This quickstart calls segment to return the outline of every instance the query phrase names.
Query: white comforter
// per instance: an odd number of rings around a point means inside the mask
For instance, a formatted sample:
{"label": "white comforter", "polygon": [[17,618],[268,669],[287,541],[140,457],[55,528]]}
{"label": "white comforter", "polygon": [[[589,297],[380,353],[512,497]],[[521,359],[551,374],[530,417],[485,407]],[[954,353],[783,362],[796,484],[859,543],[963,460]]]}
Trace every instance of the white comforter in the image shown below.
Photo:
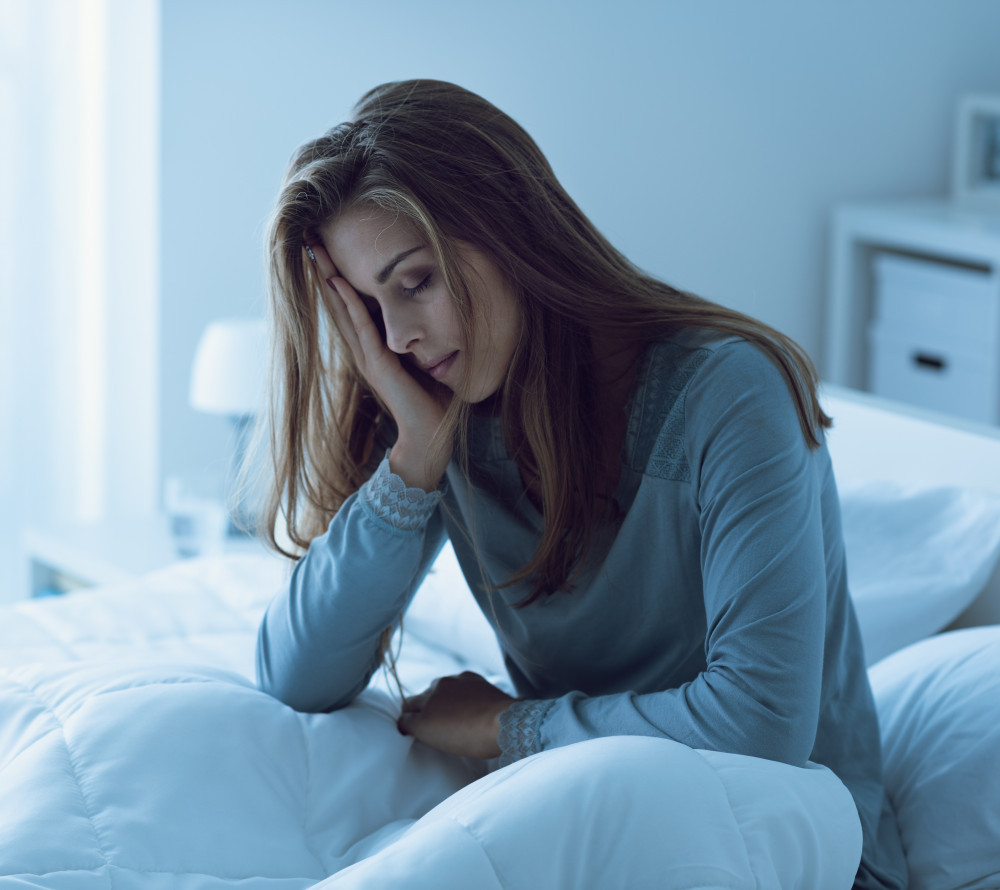
{"label": "white comforter", "polygon": [[[860,854],[860,832],[847,791],[824,769],[799,770],[750,758],[696,751],[660,739],[603,740],[543,754],[485,776],[483,764],[444,756],[395,732],[395,702],[382,679],[354,705],[335,714],[300,715],[258,691],[251,680],[255,633],[263,608],[282,582],[282,568],[269,558],[234,557],[181,564],[135,584],[5,609],[0,643],[0,888],[219,888],[378,887],[434,888],[789,887],[848,887]],[[486,627],[468,613],[440,612],[456,581],[447,557],[412,607],[400,665],[405,684],[415,691],[435,677],[471,667],[502,683],[499,655]],[[640,781],[653,758],[660,768],[655,779]],[[441,644],[459,635],[465,650]]]}

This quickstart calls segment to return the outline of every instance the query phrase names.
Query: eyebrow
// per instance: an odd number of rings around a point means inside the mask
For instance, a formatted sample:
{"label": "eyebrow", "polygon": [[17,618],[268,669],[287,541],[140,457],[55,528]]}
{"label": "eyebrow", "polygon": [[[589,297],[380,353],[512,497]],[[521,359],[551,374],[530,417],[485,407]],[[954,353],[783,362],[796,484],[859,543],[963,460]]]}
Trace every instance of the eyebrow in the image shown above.
{"label": "eyebrow", "polygon": [[413,253],[423,249],[423,245],[420,245],[401,252],[388,262],[378,273],[375,277],[376,282],[381,285],[385,284],[388,280],[393,270],[400,262]]}

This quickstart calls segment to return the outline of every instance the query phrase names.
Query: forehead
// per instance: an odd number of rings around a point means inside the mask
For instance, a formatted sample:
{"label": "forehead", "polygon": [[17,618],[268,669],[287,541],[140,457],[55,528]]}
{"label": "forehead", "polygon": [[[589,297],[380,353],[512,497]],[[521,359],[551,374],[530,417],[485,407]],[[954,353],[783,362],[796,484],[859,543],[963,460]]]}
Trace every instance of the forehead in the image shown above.
{"label": "forehead", "polygon": [[320,234],[331,258],[341,274],[355,285],[370,285],[379,271],[390,261],[401,253],[424,245],[424,238],[409,221],[398,214],[375,207],[366,205],[348,209],[320,228]]}

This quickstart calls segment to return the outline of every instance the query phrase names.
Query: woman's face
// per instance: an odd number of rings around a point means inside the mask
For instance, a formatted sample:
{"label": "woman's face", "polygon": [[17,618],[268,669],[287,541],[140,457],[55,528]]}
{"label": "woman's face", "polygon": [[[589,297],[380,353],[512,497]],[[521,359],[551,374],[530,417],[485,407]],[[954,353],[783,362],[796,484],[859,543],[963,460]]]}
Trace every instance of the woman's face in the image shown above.
{"label": "woman's face", "polygon": [[456,245],[474,300],[483,303],[488,324],[475,324],[471,343],[466,345],[461,318],[429,245],[409,222],[377,207],[350,208],[320,229],[322,240],[340,275],[350,283],[374,316],[381,315],[388,348],[451,389],[458,397],[473,404],[494,395],[504,380],[519,334],[519,315],[514,294],[488,256],[466,244]]}

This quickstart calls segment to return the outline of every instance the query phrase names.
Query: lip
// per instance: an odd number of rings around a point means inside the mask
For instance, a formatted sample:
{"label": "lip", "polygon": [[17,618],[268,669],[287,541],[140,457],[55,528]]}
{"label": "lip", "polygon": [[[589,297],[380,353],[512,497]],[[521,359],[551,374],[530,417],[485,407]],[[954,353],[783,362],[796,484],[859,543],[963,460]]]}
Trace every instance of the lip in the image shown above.
{"label": "lip", "polygon": [[447,374],[451,368],[458,354],[457,350],[425,364],[421,364],[421,369],[437,380],[442,380]]}

